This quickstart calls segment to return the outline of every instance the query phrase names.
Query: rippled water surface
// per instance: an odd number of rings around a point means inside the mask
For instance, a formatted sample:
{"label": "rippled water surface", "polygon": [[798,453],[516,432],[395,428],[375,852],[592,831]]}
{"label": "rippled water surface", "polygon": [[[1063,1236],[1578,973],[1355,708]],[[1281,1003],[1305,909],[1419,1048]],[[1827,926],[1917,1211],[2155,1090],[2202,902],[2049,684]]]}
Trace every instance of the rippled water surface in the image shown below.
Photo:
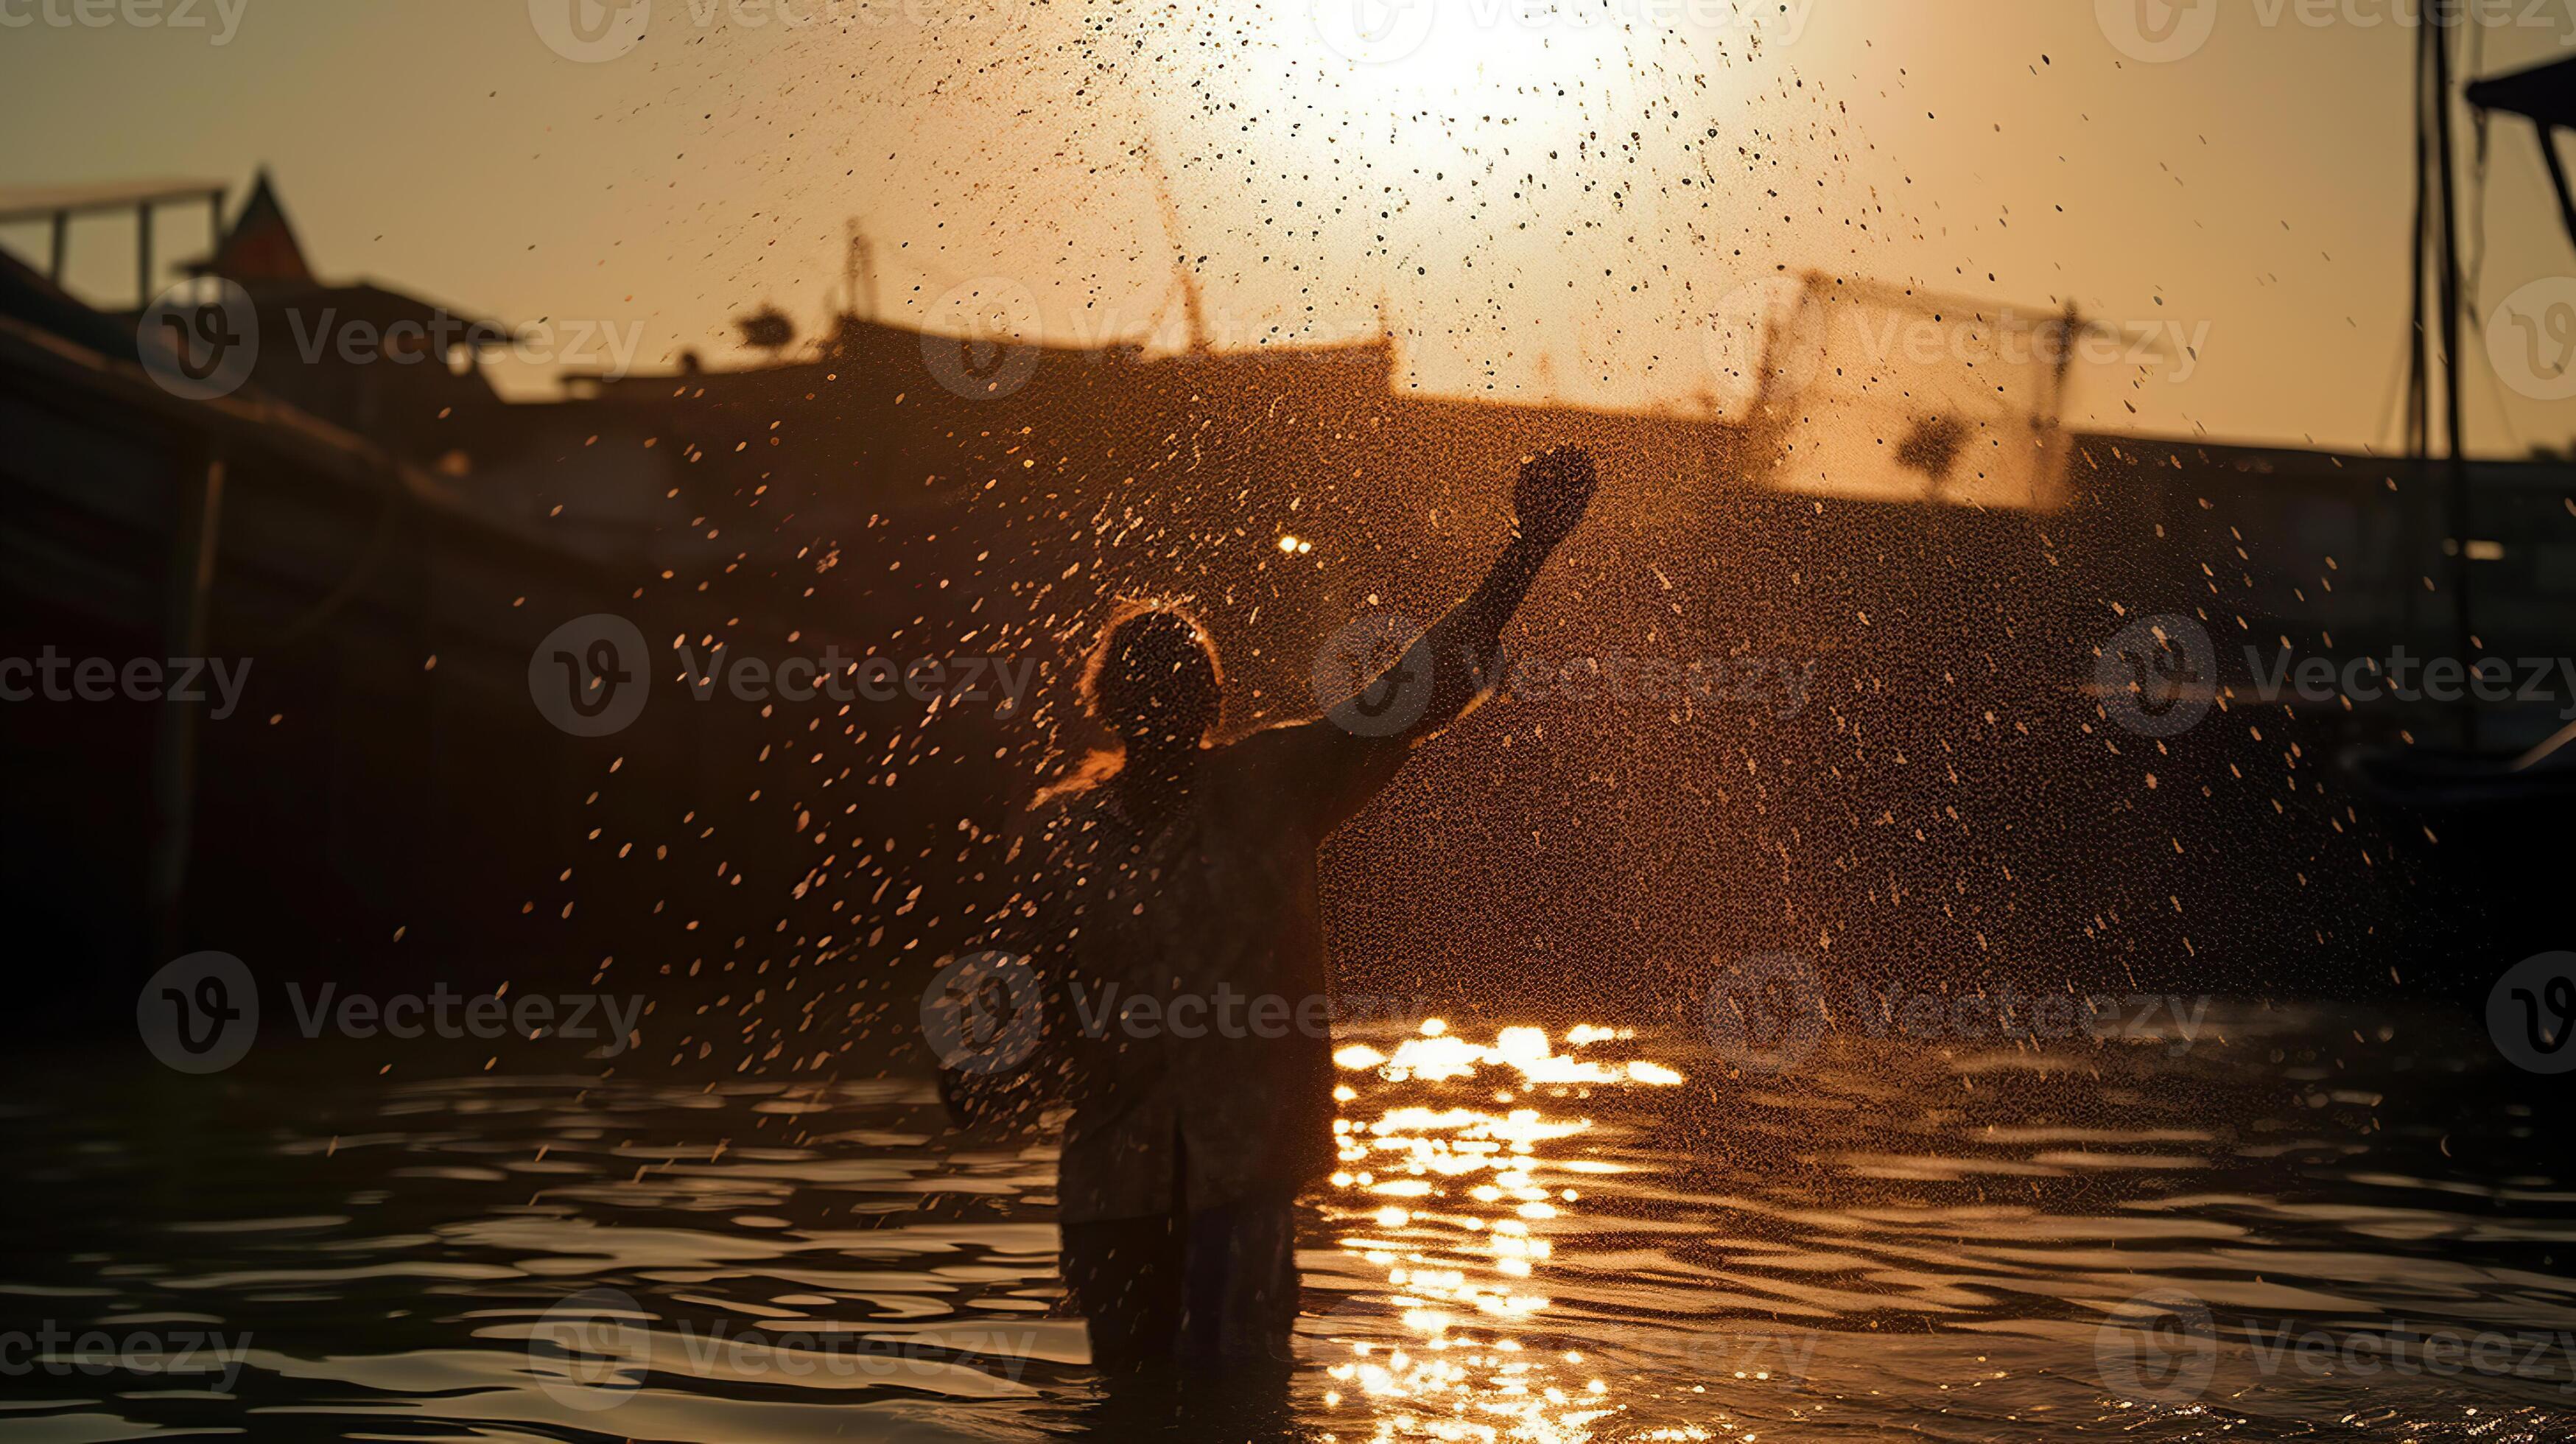
{"label": "rippled water surface", "polygon": [[[2468,1031],[2401,1015],[2246,1007],[2213,1011],[2195,1039],[2075,1040],[2048,1050],[1840,1036],[1784,1074],[1741,1076],[1693,1036],[1455,1024],[1353,1039],[1343,1054],[1342,1171],[1306,1200],[1304,1362],[1279,1413],[1189,1411],[1103,1396],[1053,1273],[1052,1148],[966,1141],[948,1132],[926,1081],[687,1083],[466,1074],[424,1081],[320,1064],[293,1083],[19,1062],[1,1122],[16,1174],[0,1293],[20,1330],[59,1329],[9,1382],[0,1436],[53,1442],[239,1432],[258,1439],[741,1440],[1106,1437],[1514,1440],[2253,1438],[2576,1440],[2576,1192],[2567,1182],[2563,1124]],[[223,1338],[229,1372],[190,1372],[80,1343],[88,1335]]]}

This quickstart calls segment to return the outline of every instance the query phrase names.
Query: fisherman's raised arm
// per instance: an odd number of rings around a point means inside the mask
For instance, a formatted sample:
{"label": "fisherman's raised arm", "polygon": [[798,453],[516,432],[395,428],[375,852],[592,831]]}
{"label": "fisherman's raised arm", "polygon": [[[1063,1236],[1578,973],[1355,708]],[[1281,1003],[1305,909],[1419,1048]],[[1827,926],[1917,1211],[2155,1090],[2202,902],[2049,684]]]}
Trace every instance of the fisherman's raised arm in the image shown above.
{"label": "fisherman's raised arm", "polygon": [[1583,448],[1560,445],[1523,462],[1514,490],[1515,533],[1475,590],[1417,638],[1395,664],[1371,680],[1356,695],[1326,710],[1327,721],[1346,736],[1381,743],[1408,744],[1443,730],[1500,682],[1502,630],[1524,601],[1549,555],[1582,518],[1597,482],[1592,457]]}

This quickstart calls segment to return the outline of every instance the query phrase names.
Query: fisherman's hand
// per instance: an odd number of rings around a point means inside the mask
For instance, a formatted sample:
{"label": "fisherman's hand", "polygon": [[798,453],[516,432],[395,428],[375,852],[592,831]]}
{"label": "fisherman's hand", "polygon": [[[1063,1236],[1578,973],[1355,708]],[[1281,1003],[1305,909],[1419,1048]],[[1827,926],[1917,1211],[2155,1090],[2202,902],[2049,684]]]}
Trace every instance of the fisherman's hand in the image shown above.
{"label": "fisherman's hand", "polygon": [[1573,530],[1584,514],[1596,485],[1593,457],[1583,447],[1559,445],[1523,462],[1514,493],[1518,535],[1542,546],[1553,547]]}

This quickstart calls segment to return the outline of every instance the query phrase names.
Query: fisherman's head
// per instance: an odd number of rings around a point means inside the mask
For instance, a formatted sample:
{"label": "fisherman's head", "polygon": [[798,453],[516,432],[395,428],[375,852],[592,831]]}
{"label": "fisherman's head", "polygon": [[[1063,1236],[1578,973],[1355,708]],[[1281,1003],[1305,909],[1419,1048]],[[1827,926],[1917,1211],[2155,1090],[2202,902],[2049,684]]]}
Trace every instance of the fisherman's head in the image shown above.
{"label": "fisherman's head", "polygon": [[1111,621],[1083,676],[1082,697],[1091,716],[1114,732],[1129,751],[1164,752],[1196,749],[1215,727],[1221,710],[1222,671],[1213,641],[1196,619],[1173,605],[1133,605]]}

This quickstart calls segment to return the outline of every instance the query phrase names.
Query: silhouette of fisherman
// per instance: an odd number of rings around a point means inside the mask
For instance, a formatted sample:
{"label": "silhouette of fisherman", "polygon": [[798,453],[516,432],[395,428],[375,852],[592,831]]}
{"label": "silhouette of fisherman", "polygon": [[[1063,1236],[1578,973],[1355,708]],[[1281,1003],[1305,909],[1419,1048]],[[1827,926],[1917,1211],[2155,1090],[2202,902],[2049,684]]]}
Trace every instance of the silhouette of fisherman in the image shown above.
{"label": "silhouette of fisherman", "polygon": [[1317,846],[1395,776],[1416,746],[1471,709],[1499,678],[1502,630],[1588,504],[1596,479],[1588,452],[1561,446],[1522,464],[1515,491],[1516,532],[1474,592],[1410,644],[1397,662],[1323,717],[1214,743],[1224,678],[1215,647],[1196,619],[1173,607],[1135,607],[1113,619],[1081,682],[1084,703],[1119,746],[1043,797],[1026,859],[1036,870],[996,939],[1022,943],[1045,980],[1044,1044],[1035,1063],[1008,1078],[942,1077],[952,1108],[970,1122],[1031,1113],[1042,1100],[1070,1101],[1060,1186],[1063,1275],[1088,1327],[1095,1367],[1116,1377],[1175,1363],[1189,1373],[1271,1370],[1288,1362],[1298,1297],[1292,1206],[1299,1190],[1335,1166],[1327,974],[1317,898]]}

